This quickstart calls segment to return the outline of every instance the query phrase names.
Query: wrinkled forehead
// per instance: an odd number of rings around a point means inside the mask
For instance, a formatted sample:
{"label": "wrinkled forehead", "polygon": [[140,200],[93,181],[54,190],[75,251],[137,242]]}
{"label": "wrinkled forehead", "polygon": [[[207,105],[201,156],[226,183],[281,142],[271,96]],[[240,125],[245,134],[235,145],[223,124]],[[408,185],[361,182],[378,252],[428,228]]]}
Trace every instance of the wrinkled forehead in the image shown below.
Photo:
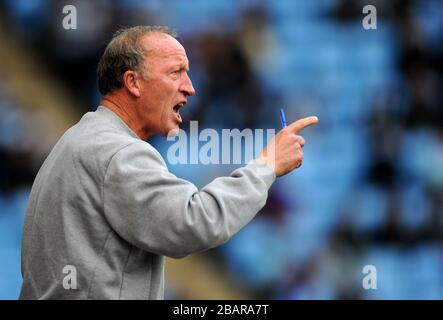
{"label": "wrinkled forehead", "polygon": [[146,50],[146,56],[148,59],[148,61],[156,62],[173,63],[180,63],[184,64],[188,67],[189,62],[184,48],[176,39],[169,35],[161,33],[154,33],[143,36],[142,42]]}

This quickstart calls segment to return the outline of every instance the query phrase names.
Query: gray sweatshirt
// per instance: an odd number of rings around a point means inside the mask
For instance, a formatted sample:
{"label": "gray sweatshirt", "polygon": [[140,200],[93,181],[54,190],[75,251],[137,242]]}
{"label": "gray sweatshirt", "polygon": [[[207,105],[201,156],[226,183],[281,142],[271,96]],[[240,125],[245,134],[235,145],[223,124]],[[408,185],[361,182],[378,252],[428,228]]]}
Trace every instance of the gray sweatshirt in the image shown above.
{"label": "gray sweatshirt", "polygon": [[199,191],[193,184],[170,173],[163,159],[156,149],[138,137],[117,115],[105,107],[99,106],[97,111],[85,114],[79,122],[68,130],[57,143],[38,172],[31,191],[24,227],[22,242],[22,270],[23,282],[19,299],[164,299],[164,256],[179,258],[215,247],[225,242],[247,224],[265,204],[268,190],[275,179],[275,174],[271,168],[255,160],[236,170],[228,177],[217,178]]}

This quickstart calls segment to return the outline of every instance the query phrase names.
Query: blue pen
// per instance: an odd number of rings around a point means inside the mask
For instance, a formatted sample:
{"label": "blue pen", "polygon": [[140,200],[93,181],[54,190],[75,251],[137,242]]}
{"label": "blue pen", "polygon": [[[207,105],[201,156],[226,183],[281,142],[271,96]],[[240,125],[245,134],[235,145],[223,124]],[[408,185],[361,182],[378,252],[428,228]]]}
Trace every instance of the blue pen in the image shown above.
{"label": "blue pen", "polygon": [[287,126],[284,110],[283,108],[280,108],[280,117],[282,128],[285,128]]}

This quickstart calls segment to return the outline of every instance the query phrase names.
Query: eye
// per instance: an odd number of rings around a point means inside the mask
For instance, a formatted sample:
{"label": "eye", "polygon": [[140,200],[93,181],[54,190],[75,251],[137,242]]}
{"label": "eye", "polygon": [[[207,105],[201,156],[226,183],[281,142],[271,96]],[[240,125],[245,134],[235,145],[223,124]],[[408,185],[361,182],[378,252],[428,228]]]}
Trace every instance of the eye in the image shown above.
{"label": "eye", "polygon": [[180,77],[181,73],[182,70],[180,69],[178,69],[171,72],[172,77],[176,78]]}

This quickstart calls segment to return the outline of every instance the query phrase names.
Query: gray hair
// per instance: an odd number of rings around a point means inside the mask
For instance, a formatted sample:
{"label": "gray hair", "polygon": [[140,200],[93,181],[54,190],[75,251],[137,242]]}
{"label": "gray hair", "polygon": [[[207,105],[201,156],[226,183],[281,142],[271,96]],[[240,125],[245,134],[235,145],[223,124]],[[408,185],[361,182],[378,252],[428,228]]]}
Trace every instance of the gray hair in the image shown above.
{"label": "gray hair", "polygon": [[124,73],[129,70],[137,71],[143,74],[140,67],[143,61],[145,52],[145,48],[141,45],[140,41],[143,36],[149,33],[164,33],[178,39],[178,34],[173,30],[165,26],[134,26],[136,27],[125,28],[118,30],[106,47],[104,52],[99,61],[97,68],[97,83],[100,92],[103,96],[117,89],[121,88],[123,84],[122,79]]}

